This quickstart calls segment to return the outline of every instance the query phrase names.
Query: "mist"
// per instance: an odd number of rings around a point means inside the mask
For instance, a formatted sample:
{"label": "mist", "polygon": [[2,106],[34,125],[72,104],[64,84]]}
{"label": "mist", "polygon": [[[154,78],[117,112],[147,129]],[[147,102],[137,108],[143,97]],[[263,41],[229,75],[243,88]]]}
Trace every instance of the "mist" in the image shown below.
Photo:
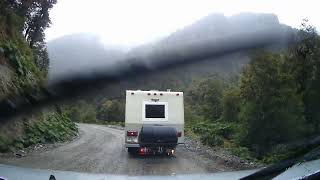
{"label": "mist", "polygon": [[[164,63],[161,61],[173,61],[179,59],[188,59],[188,57],[194,57],[195,53],[200,61],[202,57],[201,54],[205,56],[210,53],[215,54],[219,51],[224,52],[229,48],[233,46],[241,46],[241,44],[235,44],[247,39],[253,43],[257,41],[277,40],[277,44],[269,47],[275,50],[287,46],[288,40],[294,34],[294,30],[290,27],[284,24],[280,24],[277,16],[273,14],[251,13],[242,13],[233,16],[227,17],[222,14],[212,14],[197,21],[192,24],[172,33],[167,37],[132,48],[115,46],[103,44],[100,37],[86,33],[68,35],[48,42],[48,48],[50,60],[49,77],[49,82],[53,82],[70,77],[79,75],[92,75],[107,71],[117,71],[114,67],[120,68],[129,64],[138,64],[145,65],[149,68],[154,68],[158,64]],[[228,56],[232,56],[234,54],[219,54],[223,56],[223,60],[217,56],[213,57],[215,61],[222,63],[226,60]],[[243,53],[236,57],[237,61],[247,61],[247,54]],[[210,67],[206,64],[207,71],[210,71]],[[220,66],[216,62],[214,66]]]}

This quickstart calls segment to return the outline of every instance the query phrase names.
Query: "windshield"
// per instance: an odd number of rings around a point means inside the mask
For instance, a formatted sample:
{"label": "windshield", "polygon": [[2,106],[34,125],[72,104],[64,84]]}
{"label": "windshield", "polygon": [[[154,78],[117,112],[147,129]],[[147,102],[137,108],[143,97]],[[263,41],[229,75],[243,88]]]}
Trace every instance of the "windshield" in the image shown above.
{"label": "windshield", "polygon": [[[319,12],[314,1],[282,1],[266,0],[255,2],[246,0],[236,1],[163,1],[35,0],[6,0],[0,2],[0,165],[11,165],[24,168],[68,171],[101,174],[139,176],[150,175],[155,176],[236,172],[239,178],[271,165],[281,165],[279,173],[301,161],[318,159],[320,124],[320,63]],[[285,165],[281,164],[285,160],[290,160]]]}

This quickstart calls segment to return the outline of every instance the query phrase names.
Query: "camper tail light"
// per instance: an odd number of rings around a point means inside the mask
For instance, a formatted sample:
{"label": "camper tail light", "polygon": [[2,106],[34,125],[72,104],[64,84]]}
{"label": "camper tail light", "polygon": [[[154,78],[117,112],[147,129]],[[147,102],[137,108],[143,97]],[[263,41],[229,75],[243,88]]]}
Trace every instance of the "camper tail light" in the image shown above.
{"label": "camper tail light", "polygon": [[146,148],[145,147],[141,147],[139,150],[139,155],[145,155],[146,153]]}
{"label": "camper tail light", "polygon": [[138,143],[138,131],[130,130],[128,131],[127,132],[127,138],[126,139],[127,143]]}
{"label": "camper tail light", "polygon": [[135,137],[138,136],[138,132],[136,131],[135,131],[129,130],[131,131],[127,131],[127,136],[130,136],[128,137],[133,136]]}
{"label": "camper tail light", "polygon": [[181,137],[182,136],[182,132],[177,132],[177,137]]}

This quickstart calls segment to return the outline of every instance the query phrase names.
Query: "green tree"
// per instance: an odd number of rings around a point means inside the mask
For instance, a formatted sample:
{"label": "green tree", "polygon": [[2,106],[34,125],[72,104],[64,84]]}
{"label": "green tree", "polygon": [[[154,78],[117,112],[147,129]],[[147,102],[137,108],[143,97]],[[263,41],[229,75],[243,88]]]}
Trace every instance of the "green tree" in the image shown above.
{"label": "green tree", "polygon": [[25,22],[23,28],[23,32],[24,36],[32,49],[34,49],[34,60],[39,69],[46,72],[48,70],[49,62],[45,41],[45,37],[44,30],[50,26],[51,22],[49,15],[50,8],[52,10],[53,5],[57,3],[57,0],[34,0],[32,1],[28,0],[22,2],[20,10],[21,14],[25,17]]}
{"label": "green tree", "polygon": [[258,156],[262,155],[269,150],[273,145],[291,140],[302,136],[305,129],[303,110],[303,104],[301,96],[296,94],[297,90],[296,84],[293,76],[287,72],[284,59],[279,55],[263,52],[261,52],[259,56],[254,57],[251,63],[245,68],[241,78],[240,89],[240,93],[244,103],[242,104],[240,116],[245,128],[245,135],[243,135],[243,143],[248,146],[256,152],[257,152]]}
{"label": "green tree", "polygon": [[189,98],[189,102],[193,103],[194,107],[199,107],[200,114],[202,114],[206,119],[213,120],[217,120],[220,118],[222,111],[222,99],[223,85],[221,81],[216,78],[210,78],[202,80],[197,84],[194,87],[190,89],[188,93],[190,97]]}
{"label": "green tree", "polygon": [[98,119],[106,121],[124,121],[124,104],[122,103],[118,100],[106,100],[99,108],[97,114]]}
{"label": "green tree", "polygon": [[47,48],[45,44],[43,43],[39,43],[36,48],[33,49],[34,57],[34,61],[36,65],[39,69],[41,71],[47,74],[47,73],[49,69],[49,58]]}
{"label": "green tree", "polygon": [[85,101],[81,100],[80,100],[75,103],[68,105],[65,108],[64,106],[64,110],[66,113],[73,121],[78,122],[89,123],[93,123],[97,122],[96,115],[96,110],[94,106],[90,104]]}
{"label": "green tree", "polygon": [[[49,12],[57,2],[57,0],[6,0],[0,2],[0,21],[7,21],[8,28],[2,28],[9,33],[16,32],[12,29],[15,29],[25,37],[25,39],[33,51],[34,61],[38,68],[46,74],[48,69],[49,64],[49,60],[45,40],[45,29],[49,27],[51,23]],[[3,31],[1,26],[0,28],[0,32]]]}
{"label": "green tree", "polygon": [[239,120],[239,115],[241,104],[241,100],[238,87],[234,87],[234,88],[229,89],[224,92],[222,100],[222,114],[221,118],[223,121],[230,122],[238,122]]}
{"label": "green tree", "polygon": [[309,25],[307,20],[303,20],[302,27],[299,31],[297,35],[297,43],[292,46],[287,54],[286,58],[287,66],[288,71],[292,74],[295,80],[297,88],[297,93],[302,96],[304,105],[304,112],[307,122],[312,126],[310,133],[316,133],[320,131],[320,91],[320,57],[320,40],[315,28],[313,26]]}
{"label": "green tree", "polygon": [[19,10],[20,14],[26,18],[23,29],[23,33],[31,48],[32,47],[37,47],[39,42],[40,44],[44,42],[44,36],[45,38],[44,31],[45,29],[50,26],[51,22],[49,15],[49,11],[57,1],[58,0],[34,0],[32,1],[28,0],[22,2]]}

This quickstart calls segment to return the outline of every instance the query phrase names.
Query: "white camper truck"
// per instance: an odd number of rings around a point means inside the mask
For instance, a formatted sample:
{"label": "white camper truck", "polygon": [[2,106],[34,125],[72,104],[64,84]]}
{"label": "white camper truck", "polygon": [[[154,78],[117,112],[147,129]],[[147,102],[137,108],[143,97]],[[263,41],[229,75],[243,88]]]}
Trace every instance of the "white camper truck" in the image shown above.
{"label": "white camper truck", "polygon": [[184,143],[184,115],[183,92],[160,91],[154,90],[147,91],[135,90],[127,90],[126,93],[125,127],[125,145],[128,149],[128,153],[138,153],[141,155],[148,154],[165,153],[169,155],[174,155],[176,146]]}

